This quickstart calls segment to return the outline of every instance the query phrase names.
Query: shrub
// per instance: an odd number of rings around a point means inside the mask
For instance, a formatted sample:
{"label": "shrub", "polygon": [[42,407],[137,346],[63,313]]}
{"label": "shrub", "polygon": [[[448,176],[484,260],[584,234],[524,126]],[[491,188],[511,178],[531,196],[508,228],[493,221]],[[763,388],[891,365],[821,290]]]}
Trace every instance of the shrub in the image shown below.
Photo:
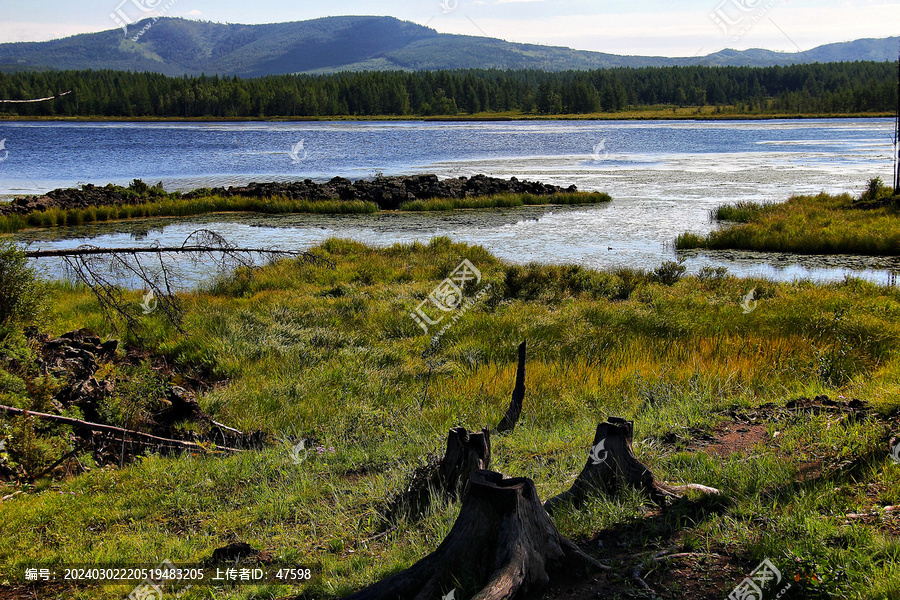
{"label": "shrub", "polygon": [[38,280],[24,253],[13,244],[6,242],[0,242],[0,326],[7,326],[14,323],[26,323],[36,320],[40,314],[43,307],[43,287]]}
{"label": "shrub", "polygon": [[702,282],[719,282],[725,279],[728,274],[728,269],[725,267],[717,267],[705,266],[698,271],[697,279]]}
{"label": "shrub", "polygon": [[877,201],[883,198],[890,197],[894,189],[885,187],[881,177],[876,177],[869,180],[866,189],[859,198],[859,201],[866,202],[870,202]]}
{"label": "shrub", "polygon": [[670,286],[678,282],[682,277],[687,269],[680,261],[666,261],[660,267],[656,268],[651,276],[651,280],[661,283],[665,285]]}

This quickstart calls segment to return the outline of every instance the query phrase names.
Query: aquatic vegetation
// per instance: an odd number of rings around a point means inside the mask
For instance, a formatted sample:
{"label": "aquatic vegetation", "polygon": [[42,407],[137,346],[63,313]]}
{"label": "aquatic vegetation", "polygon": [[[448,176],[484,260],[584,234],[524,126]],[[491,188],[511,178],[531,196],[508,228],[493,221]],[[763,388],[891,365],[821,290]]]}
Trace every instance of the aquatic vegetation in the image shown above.
{"label": "aquatic vegetation", "polygon": [[728,222],[721,229],[704,236],[689,232],[679,235],[676,241],[676,249],[704,248],[718,250],[730,249],[818,254],[900,255],[900,215],[897,204],[890,201],[890,188],[874,190],[875,200],[870,202],[871,188],[858,200],[847,194],[837,196],[826,194],[793,196],[787,202],[775,204],[742,203],[737,205],[721,207],[714,212],[715,219]]}

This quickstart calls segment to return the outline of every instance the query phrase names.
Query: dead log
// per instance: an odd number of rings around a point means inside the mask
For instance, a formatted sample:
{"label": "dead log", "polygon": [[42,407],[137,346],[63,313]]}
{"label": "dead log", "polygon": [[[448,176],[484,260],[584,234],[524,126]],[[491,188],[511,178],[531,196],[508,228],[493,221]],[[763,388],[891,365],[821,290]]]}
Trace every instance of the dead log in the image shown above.
{"label": "dead log", "polygon": [[518,363],[515,384],[512,394],[511,402],[507,411],[503,418],[498,425],[496,429],[498,433],[512,431],[515,427],[521,414],[522,406],[525,394],[525,367],[527,340],[522,342],[518,348]]}
{"label": "dead log", "polygon": [[470,474],[459,515],[448,535],[435,551],[410,567],[350,596],[346,600],[434,600],[440,597],[479,600],[506,600],[539,590],[550,582],[551,577],[567,569],[608,568],[585,554],[573,543],[560,535],[540,503],[533,480],[525,478],[505,479],[497,472],[478,470]]}
{"label": "dead log", "polygon": [[646,491],[655,503],[664,506],[666,498],[679,497],[674,491],[656,482],[651,471],[635,457],[632,448],[633,422],[617,417],[610,417],[607,422],[602,422],[598,424],[591,450],[586,464],[570,489],[548,500],[544,505],[546,510],[551,513],[562,504],[570,503],[580,507],[591,494],[614,494],[625,486]]}
{"label": "dead log", "polygon": [[449,430],[444,457],[416,470],[406,490],[393,500],[387,510],[387,522],[394,523],[401,517],[416,519],[422,516],[429,507],[434,495],[453,500],[457,499],[468,481],[471,473],[476,470],[489,468],[490,460],[490,435],[487,429],[477,432],[468,432],[464,427],[456,427]]}
{"label": "dead log", "polygon": [[13,99],[0,99],[0,103],[34,103],[47,101],[62,97],[72,93],[72,90],[70,90],[53,96],[40,98],[15,100]]}
{"label": "dead log", "polygon": [[67,257],[118,254],[152,254],[175,253],[251,253],[268,254],[280,256],[305,257],[317,258],[308,252],[300,251],[276,250],[261,248],[251,248],[220,246],[181,246],[163,247],[159,246],[104,248],[89,246],[85,246],[73,249],[40,250],[28,251],[24,253],[28,258]]}
{"label": "dead log", "polygon": [[[205,452],[209,449],[199,444],[186,441],[165,438],[112,426],[84,421],[72,418],[21,409],[0,405],[0,411],[15,415],[26,416],[31,416],[41,419],[71,426],[78,429],[120,436],[129,436],[135,441],[154,446],[166,446]],[[215,451],[242,452],[242,450],[221,446],[216,446]]]}

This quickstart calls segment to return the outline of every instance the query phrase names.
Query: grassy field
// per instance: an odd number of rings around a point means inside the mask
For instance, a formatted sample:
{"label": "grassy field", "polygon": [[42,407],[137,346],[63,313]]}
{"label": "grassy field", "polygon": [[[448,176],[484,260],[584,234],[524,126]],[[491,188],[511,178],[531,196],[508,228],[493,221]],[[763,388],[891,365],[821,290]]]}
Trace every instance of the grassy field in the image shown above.
{"label": "grassy field", "polygon": [[[505,265],[482,248],[439,240],[379,249],[331,239],[313,251],[333,261],[333,268],[286,260],[251,273],[241,272],[182,298],[187,312],[181,334],[156,313],[142,318],[142,347],[165,355],[171,363],[200,367],[219,383],[198,400],[216,420],[246,431],[260,429],[278,440],[257,451],[231,456],[147,456],[123,467],[105,467],[62,480],[45,478],[31,485],[0,484],[0,497],[23,491],[0,506],[0,593],[46,598],[121,598],[131,590],[125,586],[24,586],[24,567],[69,563],[200,562],[225,543],[242,540],[283,560],[312,565],[319,578],[307,586],[194,587],[183,598],[338,598],[411,564],[437,547],[453,523],[460,506],[438,502],[419,523],[402,523],[389,535],[377,537],[385,502],[405,487],[414,468],[442,450],[449,426],[494,426],[506,409],[514,380],[517,344],[528,339],[527,393],[520,426],[511,434],[493,436],[493,470],[534,479],[542,500],[567,488],[585,463],[596,423],[613,414],[635,420],[635,453],[665,482],[713,485],[724,492],[720,500],[692,502],[661,512],[638,493],[626,493],[553,515],[556,528],[615,570],[599,575],[593,597],[650,598],[630,577],[634,565],[648,565],[646,551],[674,548],[687,556],[646,567],[643,577],[659,598],[723,598],[765,557],[779,567],[793,587],[787,598],[900,598],[900,520],[882,507],[900,504],[900,466],[889,458],[900,404],[900,291],[852,279],[826,285],[736,279],[713,269],[680,279],[670,266],[649,273],[627,270],[600,273],[573,266]],[[484,274],[472,291],[488,290],[434,345],[409,314],[465,258]],[[4,337],[1,404],[41,407],[59,383],[32,371],[23,335],[11,330]],[[87,290],[53,283],[41,329],[57,335],[80,327],[117,337]],[[67,450],[65,431],[0,417],[10,460],[31,460],[36,470]],[[827,411],[791,412],[785,402],[823,394],[872,403],[868,418]],[[301,437],[314,439],[320,448],[299,464],[291,460],[291,445]],[[758,304],[743,310],[741,300],[753,288]]]}
{"label": "grassy field", "polygon": [[[815,196],[793,196],[785,203],[769,204],[744,203],[720,207],[712,216],[726,225],[704,237],[691,233],[684,233],[677,238],[676,245],[677,249],[692,249],[697,248],[787,252],[803,254],[833,254],[900,255],[900,215],[897,202],[889,202],[884,196],[868,201],[845,194],[836,196],[823,193]],[[891,194],[888,187],[885,195]]]}
{"label": "grassy field", "polygon": [[[21,215],[0,216],[0,233],[11,233],[29,228],[42,228],[81,225],[89,223],[152,217],[181,217],[220,212],[252,212],[266,214],[306,213],[333,214],[372,213],[380,210],[376,203],[357,200],[296,200],[288,198],[226,197],[216,195],[196,198],[180,198],[173,194],[168,194],[165,199],[148,201],[142,204],[129,204],[67,209],[53,209]],[[553,195],[539,196],[528,194],[500,194],[459,199],[431,199],[404,203],[399,210],[418,211],[437,211],[468,208],[510,207],[528,205],[567,204],[590,204],[608,202],[612,199],[606,193],[586,192],[568,192]]]}

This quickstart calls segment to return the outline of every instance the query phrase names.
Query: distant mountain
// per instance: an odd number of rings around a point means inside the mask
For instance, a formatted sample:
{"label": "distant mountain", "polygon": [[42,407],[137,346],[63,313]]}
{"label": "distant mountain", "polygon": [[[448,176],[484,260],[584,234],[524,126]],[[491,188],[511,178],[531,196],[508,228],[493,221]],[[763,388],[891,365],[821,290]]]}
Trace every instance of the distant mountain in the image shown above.
{"label": "distant mountain", "polygon": [[[559,47],[511,43],[498,39],[437,33],[432,29],[390,17],[352,16],[323,18],[307,21],[258,25],[221,24],[173,18],[147,19],[129,27],[127,37],[118,29],[43,42],[0,43],[0,71],[60,69],[105,69],[158,72],[168,75],[211,74],[246,77],[290,73],[323,73],[365,70],[423,70],[479,68],[560,70],[678,65],[763,66],[864,60],[887,61],[896,59],[899,38],[871,39],[825,45],[802,53],[782,53],[759,49],[742,51],[726,50],[702,57],[681,58],[624,56]],[[136,39],[132,39],[148,24],[153,24]]]}

